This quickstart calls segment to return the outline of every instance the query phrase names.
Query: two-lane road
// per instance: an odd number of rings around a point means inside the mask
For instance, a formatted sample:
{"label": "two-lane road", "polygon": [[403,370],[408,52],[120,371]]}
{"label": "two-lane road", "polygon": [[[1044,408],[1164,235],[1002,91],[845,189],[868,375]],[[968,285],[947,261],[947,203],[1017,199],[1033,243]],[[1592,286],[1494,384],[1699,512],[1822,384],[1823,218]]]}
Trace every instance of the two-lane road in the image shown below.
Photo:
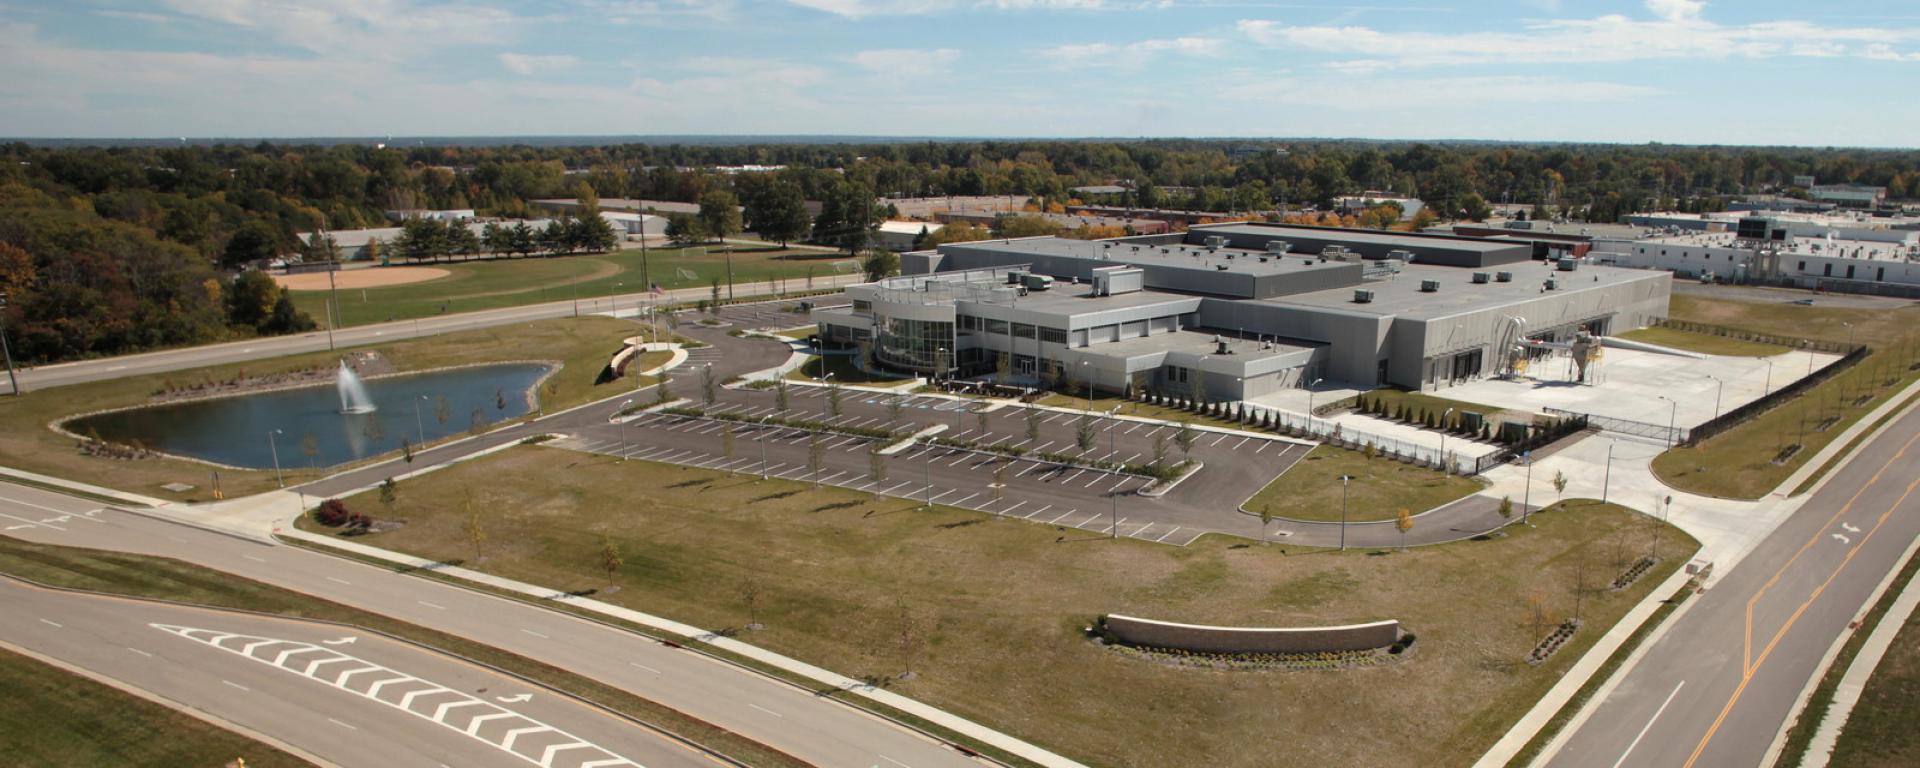
{"label": "two-lane road", "polygon": [[171,557],[457,635],[612,685],[820,766],[907,766],[914,768],[980,765],[950,747],[817,693],[612,627],[535,606],[292,547],[268,545],[120,511],[99,509],[99,505],[30,488],[0,484],[0,528],[5,534],[34,541]]}
{"label": "two-lane road", "polygon": [[1920,410],[1897,420],[1850,461],[1736,568],[1725,574],[1680,617],[1551,759],[1551,765],[1608,768],[1624,766],[1759,766],[1808,680],[1819,672],[1818,663],[1920,531],[1920,414]]}
{"label": "two-lane road", "polygon": [[344,632],[338,626],[44,589],[0,577],[0,640],[272,737],[338,765],[435,768],[448,765],[561,768],[707,768],[727,764],[611,713],[482,667],[376,635]]}

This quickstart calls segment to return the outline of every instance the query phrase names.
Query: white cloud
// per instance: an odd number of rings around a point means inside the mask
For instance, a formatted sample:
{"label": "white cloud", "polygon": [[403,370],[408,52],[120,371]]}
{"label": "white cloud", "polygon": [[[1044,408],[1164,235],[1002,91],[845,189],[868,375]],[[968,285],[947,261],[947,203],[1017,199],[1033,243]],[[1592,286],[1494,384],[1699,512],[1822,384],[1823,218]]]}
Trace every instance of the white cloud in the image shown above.
{"label": "white cloud", "polygon": [[1221,96],[1239,102],[1261,102],[1370,112],[1424,108],[1469,106],[1475,108],[1504,103],[1597,103],[1630,101],[1662,94],[1658,88],[1598,81],[1577,81],[1545,76],[1480,76],[1449,78],[1395,78],[1329,81],[1318,78],[1260,78],[1222,87]]}
{"label": "white cloud", "polygon": [[683,20],[728,21],[736,17],[737,3],[733,0],[576,0],[590,18],[617,25],[664,25]]}
{"label": "white cloud", "polygon": [[457,2],[417,2],[413,0],[164,0],[167,7],[183,16],[253,30],[283,44],[322,54],[352,54],[394,59],[448,45],[499,43],[510,38],[520,20],[510,12],[494,7]]}
{"label": "white cloud", "polygon": [[522,76],[531,76],[569,69],[577,65],[580,61],[577,57],[570,55],[543,55],[506,52],[497,55],[498,61],[509,71]]}
{"label": "white cloud", "polygon": [[1481,64],[1622,62],[1659,59],[1800,56],[1864,56],[1877,45],[1892,53],[1892,45],[1920,41],[1920,29],[1822,26],[1794,20],[1727,26],[1701,19],[1702,3],[1691,0],[1648,0],[1647,7],[1657,18],[1649,21],[1613,14],[1590,19],[1554,20],[1529,23],[1519,32],[1466,32],[1458,33],[1392,32],[1357,26],[1291,26],[1272,20],[1241,20],[1236,29],[1260,45],[1353,56],[1410,67]]}
{"label": "white cloud", "polygon": [[990,9],[1019,11],[1040,10],[1102,10],[1126,7],[1165,7],[1165,0],[1116,4],[1105,0],[787,0],[794,5],[851,19],[891,15],[916,15],[966,9]]}
{"label": "white cloud", "polygon": [[97,9],[90,12],[94,15],[102,17],[144,22],[154,24],[164,24],[170,22],[171,18],[164,15],[144,12],[104,9]]}
{"label": "white cloud", "polygon": [[1063,66],[1101,65],[1126,67],[1142,65],[1162,53],[1205,58],[1213,58],[1223,55],[1224,41],[1214,38],[1189,36],[1174,38],[1150,39],[1131,43],[1117,44],[1102,42],[1083,44],[1068,44],[1042,50],[1041,55]]}
{"label": "white cloud", "polygon": [[959,59],[962,53],[956,49],[943,48],[939,49],[877,49],[858,52],[851,57],[852,62],[858,66],[878,74],[888,74],[904,76],[928,76],[946,73]]}

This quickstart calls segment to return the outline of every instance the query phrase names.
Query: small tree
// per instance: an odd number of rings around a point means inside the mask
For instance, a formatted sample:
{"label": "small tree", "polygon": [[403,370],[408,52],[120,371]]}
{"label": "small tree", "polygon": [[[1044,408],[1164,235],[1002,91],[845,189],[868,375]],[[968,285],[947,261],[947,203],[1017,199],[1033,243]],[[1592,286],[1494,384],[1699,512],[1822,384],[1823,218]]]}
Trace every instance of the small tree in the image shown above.
{"label": "small tree", "polygon": [[1084,414],[1079,420],[1076,429],[1076,444],[1082,453],[1092,450],[1094,446],[1096,434],[1092,417]]}
{"label": "small tree", "polygon": [[743,606],[749,614],[749,621],[745,628],[751,631],[755,631],[765,628],[757,619],[757,611],[763,595],[764,586],[756,574],[748,573],[739,584],[739,593]]}
{"label": "small tree", "polygon": [[655,388],[655,396],[656,404],[664,404],[671,401],[673,397],[670,388],[670,378],[663,376],[658,379]]}
{"label": "small tree", "polygon": [[401,448],[403,455],[403,461],[408,464],[412,463],[414,459],[415,449],[411,438],[404,435],[401,439]]}
{"label": "small tree", "polygon": [[818,432],[809,432],[808,465],[809,474],[815,484],[819,485],[819,474],[824,467],[825,453],[824,442]]}
{"label": "small tree", "polygon": [[717,376],[712,365],[708,364],[702,367],[702,399],[705,404],[710,405],[716,403],[718,386]]}
{"label": "small tree", "polygon": [[1590,576],[1587,557],[1583,554],[1575,558],[1572,571],[1570,587],[1574,601],[1573,617],[1576,621],[1580,619],[1584,595],[1590,590],[1589,580]]}
{"label": "small tree", "polygon": [[735,429],[730,423],[722,432],[723,454],[726,459],[731,460],[736,458],[735,437]]}
{"label": "small tree", "polygon": [[1007,482],[1007,472],[1010,462],[1005,459],[995,462],[993,485],[992,486],[994,500],[1003,498]]}
{"label": "small tree", "polygon": [[1261,534],[1261,543],[1265,545],[1269,544],[1268,529],[1274,517],[1270,508],[1263,503],[1258,514],[1262,525]]}
{"label": "small tree", "polygon": [[1407,533],[1411,531],[1415,526],[1415,522],[1409,510],[1405,508],[1402,508],[1397,511],[1395,526],[1401,535],[1402,541],[1402,552],[1406,550],[1405,538]]}
{"label": "small tree", "polygon": [[869,480],[876,483],[886,481],[888,464],[886,456],[880,452],[881,445],[877,442],[869,445],[868,458],[869,462],[868,473]]}
{"label": "small tree", "polygon": [[390,518],[393,513],[393,508],[397,501],[399,488],[396,481],[390,476],[383,480],[379,487],[379,499]]}
{"label": "small tree", "polygon": [[976,430],[983,436],[988,433],[990,425],[990,418],[988,413],[984,411],[976,411]]}
{"label": "small tree", "polygon": [[1152,446],[1152,459],[1151,466],[1157,470],[1161,468],[1164,464],[1166,456],[1166,447],[1167,439],[1165,433],[1159,433],[1154,436]]}
{"label": "small tree", "polygon": [[598,555],[598,565],[605,575],[607,587],[612,588],[619,570],[623,563],[623,559],[619,545],[612,537],[603,534]]}
{"label": "small tree", "polygon": [[921,632],[921,623],[906,603],[902,602],[898,606],[897,615],[898,619],[896,635],[897,646],[903,671],[898,678],[904,680],[913,679],[913,662],[922,641]]}
{"label": "small tree", "polygon": [[717,278],[713,278],[710,283],[710,296],[708,307],[710,313],[717,316],[719,307],[721,302],[721,281]]}
{"label": "small tree", "polygon": [[1510,520],[1513,513],[1513,505],[1510,496],[1503,496],[1500,503],[1497,508],[1498,514],[1505,520]]}
{"label": "small tree", "polygon": [[1370,461],[1378,456],[1378,451],[1373,442],[1369,441],[1363,447],[1362,454],[1366,460]]}
{"label": "small tree", "polygon": [[1183,454],[1183,458],[1190,460],[1190,453],[1197,438],[1197,434],[1189,420],[1182,419],[1175,434],[1175,441]]}
{"label": "small tree", "polygon": [[828,392],[827,396],[830,415],[837,417],[842,415],[842,410],[841,391],[839,385],[829,380],[827,387]]}
{"label": "small tree", "polygon": [[784,414],[790,409],[790,404],[788,387],[785,378],[775,380],[774,390],[775,396],[775,407],[777,412]]}
{"label": "small tree", "polygon": [[473,503],[472,494],[469,490],[465,496],[465,509],[464,532],[473,551],[474,562],[478,563],[484,559],[484,546],[487,536],[482,519],[477,508]]}
{"label": "small tree", "polygon": [[1568,484],[1569,480],[1562,471],[1556,470],[1552,483],[1556,491],[1556,500],[1558,501],[1563,494]]}
{"label": "small tree", "polygon": [[891,427],[899,422],[905,398],[897,395],[888,399],[886,408],[889,426]]}
{"label": "small tree", "polygon": [[1025,408],[1026,436],[1029,441],[1037,440],[1040,435],[1040,424],[1041,422],[1039,409],[1030,404]]}

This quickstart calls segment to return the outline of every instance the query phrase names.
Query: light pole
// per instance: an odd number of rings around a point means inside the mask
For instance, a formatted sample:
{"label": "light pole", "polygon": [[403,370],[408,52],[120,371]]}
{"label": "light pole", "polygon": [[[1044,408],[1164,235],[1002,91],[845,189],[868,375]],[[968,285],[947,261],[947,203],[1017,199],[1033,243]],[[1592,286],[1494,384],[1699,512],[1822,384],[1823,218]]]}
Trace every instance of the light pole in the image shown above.
{"label": "light pole", "polygon": [[1084,358],[1080,362],[1081,369],[1085,375],[1082,376],[1084,385],[1087,389],[1087,403],[1086,410],[1090,412],[1092,407],[1094,397],[1093,388],[1093,383],[1090,371],[1090,361]]}
{"label": "light pole", "polygon": [[421,395],[413,401],[413,405],[416,417],[416,444],[424,444],[424,437],[423,422],[421,417],[420,402],[427,399],[427,395]]}
{"label": "light pole", "polygon": [[9,302],[9,294],[0,291],[0,353],[4,353],[5,361],[11,386],[11,394],[15,396],[19,395],[20,391],[10,351],[10,347],[7,343],[4,328],[4,311]]}
{"label": "light pole", "polygon": [[284,488],[285,487],[280,465],[277,458],[277,441],[276,436],[282,434],[282,429],[274,429],[268,433],[270,445],[270,450],[274,465],[276,476],[276,480],[278,487]]}
{"label": "light pole", "polygon": [[1440,439],[1439,458],[1443,466],[1443,472],[1450,475],[1452,471],[1451,463],[1447,461],[1444,445],[1448,426],[1447,421],[1448,418],[1456,409],[1451,407],[1444,411],[1439,423],[1440,433]]}
{"label": "light pole", "polygon": [[1523,492],[1523,524],[1528,524],[1531,509],[1530,502],[1530,495],[1532,486],[1531,479],[1531,471],[1534,462],[1531,458],[1531,450],[1522,454],[1526,467],[1526,486]]}
{"label": "light pole", "polygon": [[[931,478],[931,467],[933,462],[930,460],[923,463],[925,472],[924,476],[925,488],[924,494],[925,500],[925,508],[931,510],[932,491]],[[931,445],[929,440],[928,446]]]}
{"label": "light pole", "polygon": [[759,445],[762,454],[761,471],[762,479],[765,480],[769,478],[768,471],[768,462],[766,450],[765,425],[767,420],[773,416],[773,414],[769,414],[759,419],[758,424],[760,428],[756,437],[756,441]]}
{"label": "light pole", "polygon": [[1317,378],[1308,384],[1309,394],[1309,409],[1307,415],[1307,432],[1310,436],[1313,431],[1313,420],[1314,416],[1313,401],[1319,384],[1324,381],[1324,378]]}
{"label": "light pole", "polygon": [[[628,448],[627,431],[627,422],[623,419],[620,423],[620,432],[621,450],[620,459],[623,463],[627,457]],[[630,398],[622,401],[619,408],[616,412],[615,417],[617,419],[623,415],[627,408],[632,405],[633,400]]]}
{"label": "light pole", "polygon": [[1346,549],[1346,536],[1348,509],[1348,494],[1350,481],[1352,476],[1343,474],[1340,479],[1342,483],[1342,506],[1341,523],[1339,539],[1339,548],[1342,552]]}
{"label": "light pole", "polygon": [[1614,442],[1610,440],[1608,449],[1605,473],[1603,477],[1603,503],[1607,503],[1610,484],[1610,477],[1611,465],[1613,456]]}
{"label": "light pole", "polygon": [[1770,395],[1771,373],[1773,362],[1771,358],[1767,358],[1765,361],[1767,365],[1767,371],[1765,384],[1763,386],[1763,397]]}
{"label": "light pole", "polygon": [[1716,382],[1716,396],[1714,414],[1714,419],[1720,415],[1721,401],[1724,388],[1724,381],[1716,376],[1709,375],[1708,377]]}

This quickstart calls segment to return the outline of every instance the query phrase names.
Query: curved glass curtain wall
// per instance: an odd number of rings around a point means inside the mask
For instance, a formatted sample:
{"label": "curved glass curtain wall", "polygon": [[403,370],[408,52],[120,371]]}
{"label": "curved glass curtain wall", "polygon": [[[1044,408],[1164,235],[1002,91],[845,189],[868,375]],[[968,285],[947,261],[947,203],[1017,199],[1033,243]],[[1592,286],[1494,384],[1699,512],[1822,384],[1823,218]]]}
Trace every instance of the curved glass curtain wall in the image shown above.
{"label": "curved glass curtain wall", "polygon": [[956,347],[953,322],[889,318],[878,324],[879,331],[875,355],[882,364],[915,371],[933,373],[942,348],[946,349],[946,364],[950,369],[953,364]]}

